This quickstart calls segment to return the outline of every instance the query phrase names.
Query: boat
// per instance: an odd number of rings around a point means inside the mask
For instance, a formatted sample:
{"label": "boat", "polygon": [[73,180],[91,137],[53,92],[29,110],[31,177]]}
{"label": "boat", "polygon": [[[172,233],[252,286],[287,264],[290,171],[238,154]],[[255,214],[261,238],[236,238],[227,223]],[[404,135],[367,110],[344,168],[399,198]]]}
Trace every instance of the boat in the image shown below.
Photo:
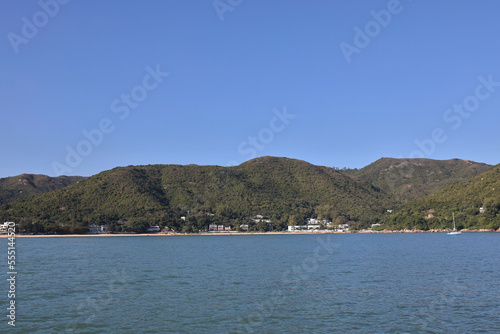
{"label": "boat", "polygon": [[452,230],[446,234],[450,235],[459,235],[462,233],[456,230],[455,222],[454,213],[452,214],[453,216],[453,230]]}

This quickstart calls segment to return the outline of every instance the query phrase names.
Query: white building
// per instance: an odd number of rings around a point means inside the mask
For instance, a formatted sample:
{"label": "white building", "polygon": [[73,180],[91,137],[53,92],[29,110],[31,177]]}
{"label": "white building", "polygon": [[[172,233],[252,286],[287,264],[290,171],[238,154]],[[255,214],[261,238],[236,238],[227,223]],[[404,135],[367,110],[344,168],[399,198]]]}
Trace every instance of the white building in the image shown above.
{"label": "white building", "polygon": [[226,232],[231,231],[231,227],[229,226],[220,225],[214,224],[210,224],[209,227],[209,232]]}
{"label": "white building", "polygon": [[293,231],[310,230],[319,230],[321,229],[321,225],[317,224],[310,224],[306,225],[300,225],[288,226],[288,231]]}
{"label": "white building", "polygon": [[308,224],[307,227],[308,230],[319,230],[321,227],[321,225],[317,224]]}
{"label": "white building", "polygon": [[292,226],[288,226],[288,231],[292,232],[293,231],[307,230],[307,225],[294,225]]}
{"label": "white building", "polygon": [[264,217],[265,216],[260,215],[256,215],[253,219],[252,217],[252,221],[255,223],[263,222],[267,223],[271,223],[271,220]]}
{"label": "white building", "polygon": [[105,233],[105,231],[107,227],[106,225],[102,225],[98,226],[90,226],[89,229],[89,233],[92,234],[98,234]]}
{"label": "white building", "polygon": [[309,218],[308,218],[306,223],[309,225],[320,225],[331,226],[332,224],[333,223],[327,220],[327,219]]}
{"label": "white building", "polygon": [[0,233],[7,233],[8,231],[9,226],[14,227],[15,225],[15,223],[11,222],[6,222],[2,224],[0,224]]}
{"label": "white building", "polygon": [[319,224],[319,219],[313,218],[308,218],[306,223],[309,225],[310,224]]}

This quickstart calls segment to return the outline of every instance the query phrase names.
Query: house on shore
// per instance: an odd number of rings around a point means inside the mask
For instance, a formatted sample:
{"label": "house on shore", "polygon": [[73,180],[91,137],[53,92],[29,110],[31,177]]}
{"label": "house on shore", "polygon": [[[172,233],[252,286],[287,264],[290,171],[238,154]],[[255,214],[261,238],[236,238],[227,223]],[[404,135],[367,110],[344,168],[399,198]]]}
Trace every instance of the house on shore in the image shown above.
{"label": "house on shore", "polygon": [[288,231],[294,231],[311,230],[319,230],[321,229],[321,225],[317,224],[310,224],[306,225],[300,225],[288,226]]}
{"label": "house on shore", "polygon": [[209,232],[229,232],[232,230],[230,226],[218,225],[214,224],[210,224],[209,227]]}
{"label": "house on shore", "polygon": [[15,223],[11,222],[5,222],[2,224],[0,224],[0,234],[4,234],[9,232],[8,231],[9,227],[14,227],[15,225]]}
{"label": "house on shore", "polygon": [[261,215],[256,215],[256,216],[251,218],[254,223],[264,222],[265,223],[271,223],[271,220]]}
{"label": "house on shore", "polygon": [[106,225],[100,225],[98,226],[94,225],[89,227],[89,233],[92,234],[100,234],[107,233],[106,231],[108,226]]}
{"label": "house on shore", "polygon": [[150,226],[147,230],[146,232],[151,233],[157,233],[161,231],[160,227],[158,226]]}

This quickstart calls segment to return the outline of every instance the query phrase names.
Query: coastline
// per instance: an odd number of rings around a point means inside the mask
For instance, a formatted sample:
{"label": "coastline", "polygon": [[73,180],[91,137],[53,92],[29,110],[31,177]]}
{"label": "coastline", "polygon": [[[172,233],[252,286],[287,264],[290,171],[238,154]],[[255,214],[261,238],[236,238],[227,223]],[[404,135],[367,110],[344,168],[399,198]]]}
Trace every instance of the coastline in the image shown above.
{"label": "coastline", "polygon": [[[47,235],[39,234],[41,235],[30,235],[16,234],[14,238],[35,238],[68,237],[145,237],[143,236],[152,237],[186,236],[216,236],[229,235],[233,236],[238,235],[307,235],[330,234],[376,234],[380,233],[384,234],[393,233],[446,233],[450,230],[383,230],[381,231],[351,231],[343,232],[321,231],[312,232],[307,231],[295,232],[282,231],[276,232],[215,232],[211,233],[207,232],[197,233],[149,233],[139,234],[117,233],[87,234]],[[470,233],[493,232],[500,232],[500,230],[486,229],[482,229],[478,230],[462,230],[459,232]],[[0,234],[0,238],[7,238],[9,234]]]}

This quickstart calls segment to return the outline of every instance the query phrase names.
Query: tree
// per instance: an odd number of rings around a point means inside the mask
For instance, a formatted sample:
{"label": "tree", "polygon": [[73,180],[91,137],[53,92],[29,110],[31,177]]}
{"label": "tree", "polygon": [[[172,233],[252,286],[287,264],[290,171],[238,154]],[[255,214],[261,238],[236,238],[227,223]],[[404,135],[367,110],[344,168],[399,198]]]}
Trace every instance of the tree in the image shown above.
{"label": "tree", "polygon": [[124,225],[125,232],[129,232],[142,233],[146,232],[149,226],[150,226],[148,222],[144,220],[132,220],[128,222]]}

